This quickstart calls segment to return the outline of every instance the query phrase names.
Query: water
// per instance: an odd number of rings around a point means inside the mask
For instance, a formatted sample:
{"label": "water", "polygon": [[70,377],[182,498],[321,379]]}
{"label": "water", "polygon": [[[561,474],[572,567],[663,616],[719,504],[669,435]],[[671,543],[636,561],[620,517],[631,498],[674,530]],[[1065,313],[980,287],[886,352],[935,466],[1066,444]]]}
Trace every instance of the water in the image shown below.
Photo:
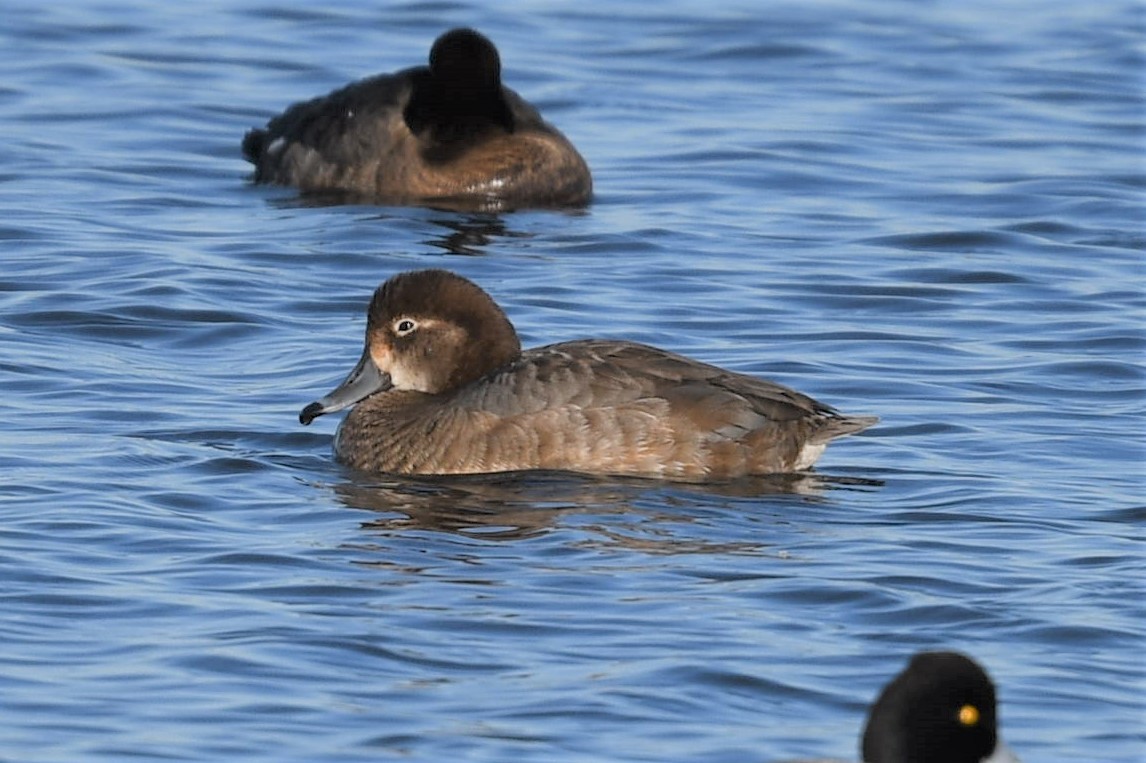
{"label": "water", "polygon": [[[1143,584],[1143,105],[1143,7],[1135,2],[1049,2],[692,4],[528,3],[497,11],[477,2],[302,4],[220,0],[199,4],[13,1],[4,7],[0,147],[2,407],[0,570],[0,760],[487,761],[763,761],[820,755],[853,758],[866,704],[915,649],[956,648],[977,656],[999,681],[1004,735],[1026,761],[1134,761],[1146,757]],[[829,447],[815,478],[706,488],[552,475],[437,481],[355,476],[331,461],[333,418],[302,429],[296,412],[339,380],[359,354],[365,303],[373,286],[401,269],[444,266],[480,282],[505,306],[528,345],[592,335],[630,337],[791,384],[849,412],[881,414],[882,426]],[[422,209],[303,206],[290,190],[249,187],[237,147],[243,132],[289,104],[363,75],[420,62],[438,32],[463,23],[485,30],[501,47],[507,79],[577,143],[595,171],[597,200],[584,214],[532,212],[480,217]]]}

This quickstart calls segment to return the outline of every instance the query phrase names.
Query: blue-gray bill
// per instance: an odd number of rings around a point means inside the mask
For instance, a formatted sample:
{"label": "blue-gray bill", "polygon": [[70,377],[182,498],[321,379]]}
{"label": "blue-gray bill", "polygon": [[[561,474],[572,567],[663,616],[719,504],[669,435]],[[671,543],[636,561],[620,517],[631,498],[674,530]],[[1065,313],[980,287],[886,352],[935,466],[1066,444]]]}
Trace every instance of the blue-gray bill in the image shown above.
{"label": "blue-gray bill", "polygon": [[308,425],[317,417],[347,408],[375,393],[389,389],[392,385],[389,375],[380,371],[366,349],[354,368],[342,383],[327,395],[308,405],[299,413],[299,420],[304,425]]}

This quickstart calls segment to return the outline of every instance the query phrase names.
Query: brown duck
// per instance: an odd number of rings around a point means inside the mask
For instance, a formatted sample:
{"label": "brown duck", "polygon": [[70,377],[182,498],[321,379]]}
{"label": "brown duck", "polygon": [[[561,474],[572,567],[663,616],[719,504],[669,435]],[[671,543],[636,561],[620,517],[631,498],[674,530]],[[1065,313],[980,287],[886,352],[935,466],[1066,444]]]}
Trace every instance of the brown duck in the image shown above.
{"label": "brown duck", "polygon": [[346,380],[331,393],[301,410],[300,421],[306,425],[318,416],[352,406],[335,437],[335,455],[347,465],[367,471],[408,474],[463,474],[542,469],[700,481],[804,470],[812,466],[831,439],[864,430],[878,420],[871,416],[848,416],[780,384],[728,371],[650,346],[626,341],[591,339],[571,341],[523,351],[513,325],[492,298],[472,282],[445,270],[422,270],[395,275],[376,290],[369,305],[364,354]]}
{"label": "brown duck", "polygon": [[368,196],[382,203],[458,206],[499,209],[518,206],[549,207],[585,205],[591,197],[592,181],[586,162],[564,135],[543,120],[537,110],[512,90],[502,85],[498,51],[488,39],[472,29],[453,29],[435,40],[427,65],[357,81],[330,94],[291,106],[264,128],[249,131],[242,142],[243,155],[255,165],[254,182],[290,185],[311,192],[346,192]]}

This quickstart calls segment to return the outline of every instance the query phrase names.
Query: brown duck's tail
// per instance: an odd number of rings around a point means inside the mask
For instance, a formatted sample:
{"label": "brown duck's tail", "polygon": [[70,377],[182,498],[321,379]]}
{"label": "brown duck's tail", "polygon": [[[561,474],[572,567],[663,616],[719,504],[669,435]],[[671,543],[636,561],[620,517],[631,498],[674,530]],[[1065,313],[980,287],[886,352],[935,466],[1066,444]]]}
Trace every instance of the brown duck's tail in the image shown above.
{"label": "brown duck's tail", "polygon": [[823,425],[812,437],[812,442],[826,442],[833,439],[861,432],[876,424],[879,420],[879,416],[862,416],[836,415],[823,420]]}
{"label": "brown duck's tail", "polygon": [[252,129],[247,132],[244,137],[242,143],[242,152],[245,159],[256,165],[264,153],[267,134],[265,130],[259,129]]}

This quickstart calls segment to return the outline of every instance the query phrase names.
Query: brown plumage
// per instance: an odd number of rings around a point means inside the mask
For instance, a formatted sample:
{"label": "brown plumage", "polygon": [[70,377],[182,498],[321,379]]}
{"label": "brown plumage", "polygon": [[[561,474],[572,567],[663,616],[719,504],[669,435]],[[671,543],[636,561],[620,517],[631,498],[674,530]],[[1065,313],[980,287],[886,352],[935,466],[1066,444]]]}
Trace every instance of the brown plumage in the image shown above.
{"label": "brown plumage", "polygon": [[567,138],[543,120],[536,109],[501,82],[499,53],[489,39],[470,29],[454,29],[437,38],[431,50],[429,64],[358,81],[324,96],[291,106],[262,129],[250,130],[242,141],[243,154],[255,167],[254,182],[290,185],[306,191],[359,193],[381,203],[435,205],[487,209],[584,205],[591,198],[592,183],[587,164]]}
{"label": "brown plumage", "polygon": [[365,350],[356,368],[337,390],[305,408],[299,416],[304,425],[320,415],[355,405],[338,430],[335,445],[337,458],[354,468],[389,473],[452,474],[544,469],[689,480],[705,480],[797,471],[810,467],[831,439],[863,430],[878,421],[876,417],[845,416],[807,396],[773,382],[735,373],[647,345],[615,340],[578,340],[522,351],[512,324],[492,299],[474,283],[444,270],[424,270],[395,275],[376,291],[369,307]]}

